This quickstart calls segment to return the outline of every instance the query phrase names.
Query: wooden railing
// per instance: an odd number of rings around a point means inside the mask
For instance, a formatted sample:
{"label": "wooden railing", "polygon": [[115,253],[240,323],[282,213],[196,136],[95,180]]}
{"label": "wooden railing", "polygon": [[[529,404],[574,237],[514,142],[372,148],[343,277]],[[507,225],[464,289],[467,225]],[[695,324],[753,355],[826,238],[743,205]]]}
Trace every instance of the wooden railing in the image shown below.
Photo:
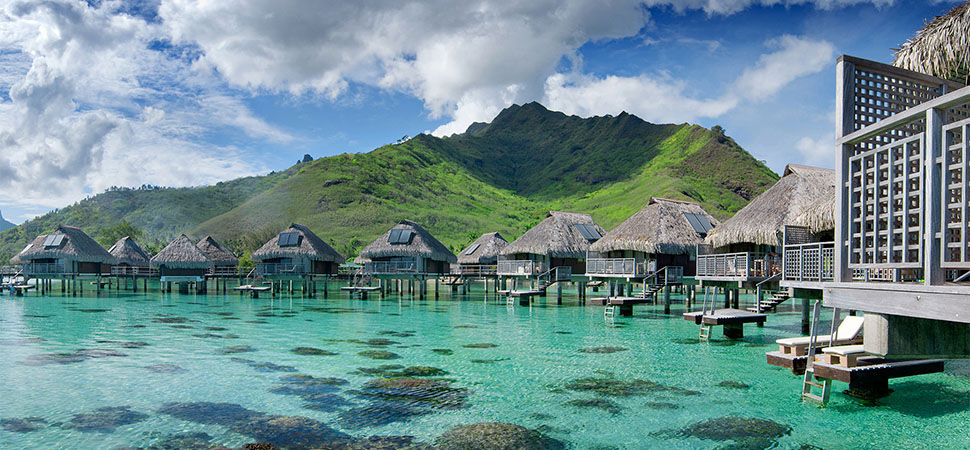
{"label": "wooden railing", "polygon": [[207,271],[207,275],[212,276],[240,276],[244,275],[242,274],[237,266],[218,266],[214,267],[210,267]]}
{"label": "wooden railing", "polygon": [[631,258],[591,258],[586,260],[586,275],[595,276],[618,276],[641,277],[647,274],[647,261],[641,259]]}
{"label": "wooden railing", "polygon": [[497,274],[497,264],[488,265],[452,264],[450,268],[450,274],[454,275],[469,276],[493,276]]}
{"label": "wooden railing", "polygon": [[111,269],[111,274],[115,276],[157,276],[158,273],[157,269],[149,267],[125,266],[113,266]]}
{"label": "wooden railing", "polygon": [[781,257],[774,255],[768,255],[764,253],[747,252],[735,253],[699,255],[696,260],[696,278],[709,277],[738,278],[761,278],[768,277],[780,272],[781,268]]}
{"label": "wooden railing", "polygon": [[783,257],[783,279],[789,281],[833,281],[835,275],[834,242],[821,242],[785,246]]}
{"label": "wooden railing", "polygon": [[413,273],[417,273],[418,271],[416,258],[411,260],[403,261],[374,261],[365,263],[363,269],[363,273],[368,274],[390,274]]}
{"label": "wooden railing", "polygon": [[946,281],[945,269],[953,273],[970,270],[970,157],[968,142],[970,125],[970,89],[957,83],[856,58],[844,57],[838,63],[837,123],[838,127],[838,200],[836,206],[836,242],[845,243],[835,249],[836,268],[834,278],[841,281],[921,281],[926,284],[941,284]]}
{"label": "wooden railing", "polygon": [[522,275],[529,276],[538,275],[546,271],[545,265],[542,261],[520,260],[501,260],[497,262],[497,274],[505,276]]}
{"label": "wooden railing", "polygon": [[256,265],[256,271],[259,276],[274,275],[301,275],[307,273],[303,264],[292,264],[270,263],[260,263]]}
{"label": "wooden railing", "polygon": [[22,265],[22,271],[24,275],[53,275],[70,273],[63,263],[27,263]]}

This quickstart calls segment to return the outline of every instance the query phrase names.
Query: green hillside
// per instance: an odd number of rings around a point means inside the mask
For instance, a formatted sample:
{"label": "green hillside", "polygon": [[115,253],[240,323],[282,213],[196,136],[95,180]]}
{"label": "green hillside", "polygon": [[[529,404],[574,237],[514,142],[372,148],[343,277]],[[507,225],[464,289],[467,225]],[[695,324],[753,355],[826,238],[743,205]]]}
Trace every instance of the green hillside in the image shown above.
{"label": "green hillside", "polygon": [[400,144],[388,145],[365,154],[343,154],[297,165],[283,172],[261,177],[249,177],[205,187],[173,189],[115,189],[38,218],[18,228],[0,234],[0,261],[8,259],[26,244],[27,239],[62,223],[77,224],[93,235],[124,219],[143,229],[149,242],[163,243],[183,231],[195,236],[211,234],[240,250],[252,250],[291,222],[305,223],[346,255],[352,255],[398,220],[408,218],[421,223],[455,251],[485,231],[498,231],[512,239],[540,221],[549,208],[591,213],[608,230],[645,205],[651,195],[696,200],[718,218],[726,218],[775,181],[778,177],[720,131],[692,125],[653,125],[629,114],[584,118],[553,112],[536,103],[508,107],[489,124],[475,123],[466,132],[441,139],[423,134]]}

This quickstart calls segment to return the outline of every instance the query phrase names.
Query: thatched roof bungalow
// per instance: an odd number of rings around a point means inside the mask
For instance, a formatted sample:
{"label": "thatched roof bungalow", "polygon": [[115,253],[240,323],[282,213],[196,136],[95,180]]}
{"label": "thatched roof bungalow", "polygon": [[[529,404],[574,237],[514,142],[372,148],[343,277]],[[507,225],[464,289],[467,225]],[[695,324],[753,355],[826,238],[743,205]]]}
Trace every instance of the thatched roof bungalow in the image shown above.
{"label": "thatched roof bungalow", "polygon": [[233,253],[226,249],[213,238],[211,236],[207,236],[201,240],[195,245],[208,257],[214,273],[234,273],[238,264],[238,259]]}
{"label": "thatched roof bungalow", "polygon": [[118,261],[99,244],[79,228],[61,225],[51,233],[38,236],[11,260],[12,264],[21,265],[25,274],[33,276],[44,275],[97,274],[110,273],[110,266]]}
{"label": "thatched roof bungalow", "polygon": [[901,68],[958,82],[965,85],[970,83],[970,23],[970,2],[955,6],[945,14],[935,18],[918,31],[915,37],[902,44],[895,54],[893,65]]}
{"label": "thatched roof bungalow", "polygon": [[116,267],[135,268],[146,268],[150,266],[150,255],[140,246],[133,240],[128,235],[119,240],[109,248],[108,252],[117,259]]}
{"label": "thatched roof bungalow", "polygon": [[585,273],[585,260],[591,244],[607,233],[588,214],[554,211],[550,211],[542,222],[530,229],[500,252],[500,259],[535,262],[523,272],[517,265],[511,273],[506,270],[509,263],[500,262],[499,274],[520,274],[533,275],[557,267],[568,266],[572,268],[572,273]]}
{"label": "thatched roof bungalow", "polygon": [[739,211],[730,219],[713,228],[704,239],[706,243],[722,252],[738,252],[764,250],[772,251],[783,244],[783,230],[785,225],[793,224],[797,218],[824,199],[835,199],[836,174],[833,170],[802,165],[788,164],[781,179]]}
{"label": "thatched roof bungalow", "polygon": [[267,242],[251,255],[252,259],[258,263],[257,270],[264,275],[295,275],[318,274],[336,274],[339,265],[346,259],[304,225],[294,223]]}
{"label": "thatched roof bungalow", "polygon": [[480,265],[495,264],[501,251],[510,243],[497,232],[491,232],[483,234],[457,255],[457,260],[460,265]]}
{"label": "thatched roof bungalow", "polygon": [[371,273],[449,273],[450,265],[457,262],[456,256],[445,246],[426,230],[416,223],[408,220],[403,220],[397,224],[362,250],[357,260],[365,263],[364,271]]}
{"label": "thatched roof bungalow", "polygon": [[[720,223],[697,203],[685,201],[651,197],[647,205],[590,246],[590,251],[607,260],[597,260],[603,263],[602,270],[591,266],[587,273],[596,273],[629,272],[633,269],[633,274],[645,274],[667,266],[675,266],[684,267],[686,275],[693,275],[695,265],[691,263],[697,245],[703,243],[704,238],[713,226]],[[633,259],[635,266],[612,264],[608,259]],[[618,275],[628,275],[631,273],[619,273]]]}
{"label": "thatched roof bungalow", "polygon": [[191,277],[200,278],[204,277],[211,266],[208,256],[191,241],[186,235],[182,234],[153,257],[151,259],[151,265],[159,269],[159,273],[163,278],[168,277]]}

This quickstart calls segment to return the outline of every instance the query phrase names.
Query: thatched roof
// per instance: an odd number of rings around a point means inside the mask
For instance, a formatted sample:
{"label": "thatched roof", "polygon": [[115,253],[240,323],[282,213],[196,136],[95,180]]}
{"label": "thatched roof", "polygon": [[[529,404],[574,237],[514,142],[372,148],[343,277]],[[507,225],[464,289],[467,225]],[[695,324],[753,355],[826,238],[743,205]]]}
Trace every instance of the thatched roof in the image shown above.
{"label": "thatched roof", "polygon": [[284,230],[279,234],[294,232],[299,234],[299,239],[297,245],[283,247],[279,246],[279,235],[275,236],[250,255],[254,261],[261,261],[269,259],[305,257],[313,261],[326,261],[340,263],[344,261],[344,257],[336,251],[307,227],[299,224],[294,223],[288,228]]}
{"label": "thatched roof", "polygon": [[497,231],[484,234],[459,253],[457,258],[459,264],[490,264],[496,262],[500,251],[504,249],[509,244]]}
{"label": "thatched roof", "polygon": [[219,265],[238,265],[238,259],[228,250],[223,247],[210,236],[207,236],[200,240],[196,245],[208,258],[212,264]]}
{"label": "thatched roof", "polygon": [[816,233],[828,230],[834,230],[835,226],[835,219],[836,201],[834,192],[832,198],[821,197],[815,204],[810,206],[792,221],[789,225],[803,226],[809,228],[812,233]]}
{"label": "thatched roof", "polygon": [[[358,258],[362,261],[396,256],[419,257],[452,263],[458,262],[456,256],[445,246],[417,223],[407,220],[403,220],[396,225],[363,249],[362,249]],[[394,229],[412,230],[413,236],[409,244],[389,244],[389,237]]]}
{"label": "thatched roof", "polygon": [[109,248],[108,252],[118,259],[118,263],[127,264],[134,267],[148,267],[151,259],[147,252],[128,236],[124,236]]}
{"label": "thatched roof", "polygon": [[699,214],[706,218],[715,227],[720,223],[698,204],[691,202],[651,197],[647,205],[590,246],[590,251],[601,252],[628,250],[650,253],[677,254],[686,253],[697,245],[703,243],[703,238],[688,221],[684,214]]}
{"label": "thatched roof", "polygon": [[782,232],[784,225],[793,223],[798,216],[824,198],[833,199],[836,194],[835,189],[836,179],[834,170],[790,164],[785,169],[783,177],[774,185],[753,200],[731,218],[709,232],[705,242],[716,248],[738,243],[749,243],[775,246],[782,245]]}
{"label": "thatched roof", "polygon": [[918,31],[915,37],[903,44],[895,53],[894,66],[967,84],[968,67],[970,69],[970,3],[965,3],[955,7],[943,15],[935,18]]}
{"label": "thatched roof", "polygon": [[[114,264],[118,261],[98,243],[79,228],[70,226],[60,225],[54,232],[38,236],[11,260],[11,264],[22,264],[37,259],[59,259],[82,262],[93,262],[107,264]],[[45,246],[48,236],[54,236],[62,234],[63,238],[58,238],[58,245]]]}
{"label": "thatched roof", "polygon": [[210,262],[206,254],[195,245],[186,235],[182,234],[157,254],[151,258],[151,266],[164,266],[175,269],[204,269],[210,267]]}
{"label": "thatched roof", "polygon": [[554,211],[550,211],[545,219],[537,225],[526,232],[500,252],[500,255],[507,256],[517,254],[534,254],[560,258],[585,258],[586,253],[589,249],[590,243],[574,225],[591,225],[602,235],[606,234],[605,230],[594,222],[591,216],[587,214]]}

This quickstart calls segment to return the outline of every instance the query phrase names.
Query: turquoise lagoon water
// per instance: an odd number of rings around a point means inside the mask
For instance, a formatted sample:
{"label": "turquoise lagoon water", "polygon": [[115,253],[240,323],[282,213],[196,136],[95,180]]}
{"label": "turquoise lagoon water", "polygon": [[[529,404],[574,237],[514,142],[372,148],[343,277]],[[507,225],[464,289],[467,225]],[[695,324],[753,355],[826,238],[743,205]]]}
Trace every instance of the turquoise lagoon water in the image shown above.
{"label": "turquoise lagoon water", "polygon": [[[145,447],[182,433],[205,433],[210,441],[232,447],[267,438],[283,442],[264,427],[260,436],[233,419],[279,415],[304,417],[304,425],[356,437],[407,435],[428,443],[454,426],[486,421],[509,422],[540,431],[575,448],[705,448],[731,445],[838,448],[853,447],[970,447],[965,425],[970,421],[970,382],[963,367],[952,363],[946,372],[890,382],[895,394],[868,406],[837,392],[826,410],[798,402],[801,377],[765,364],[764,352],[774,349],[774,339],[798,334],[800,314],[789,303],[762,328],[746,327],[743,341],[727,341],[716,331],[710,344],[697,342],[698,327],[681,319],[679,301],[670,317],[654,306],[638,306],[635,317],[605,321],[602,307],[583,306],[567,295],[563,306],[544,299],[531,307],[511,306],[478,290],[464,297],[443,292],[438,300],[391,296],[364,301],[345,298],[253,298],[237,295],[204,295],[103,293],[100,298],[60,296],[0,297],[0,420],[0,448],[92,448]],[[358,372],[385,364],[435,367],[448,372],[429,399],[366,396],[377,375]],[[731,437],[729,419],[692,428],[695,424],[721,418],[768,419],[782,426],[764,439],[716,440]],[[375,350],[396,353],[397,359],[376,360],[359,352]],[[336,354],[308,355],[291,352],[295,347],[310,347]],[[299,374],[332,381],[305,384]],[[602,390],[609,385],[629,388],[623,392]],[[836,382],[836,392],[848,387]]]}

